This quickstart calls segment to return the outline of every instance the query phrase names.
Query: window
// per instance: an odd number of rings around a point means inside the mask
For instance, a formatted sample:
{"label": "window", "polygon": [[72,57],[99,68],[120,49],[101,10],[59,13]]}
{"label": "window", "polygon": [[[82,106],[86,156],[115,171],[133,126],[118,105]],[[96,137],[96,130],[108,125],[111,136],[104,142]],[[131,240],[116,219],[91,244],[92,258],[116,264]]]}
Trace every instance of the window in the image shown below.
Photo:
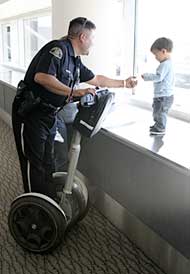
{"label": "window", "polygon": [[4,43],[5,47],[4,46],[5,53],[5,59],[7,62],[11,62],[12,57],[11,50],[11,27],[10,25],[6,25],[5,28],[5,36],[4,34],[5,40],[5,45]]}
{"label": "window", "polygon": [[48,42],[51,38],[51,17],[49,16],[45,16],[43,17],[39,17],[27,19],[24,20],[24,39],[25,49],[24,64],[26,68],[30,62],[32,58],[44,44]]}
{"label": "window", "polygon": [[29,16],[31,17],[20,18],[1,24],[1,52],[0,57],[1,55],[1,61],[0,59],[2,65],[11,67],[17,69],[25,70],[28,66],[30,62],[33,57],[41,47],[51,39],[51,16],[42,14],[37,17]]}
{"label": "window", "polygon": [[18,38],[16,34],[17,32],[17,23],[14,21],[11,22],[6,24],[3,24],[2,27],[2,34],[3,40],[2,38],[3,57],[2,59],[3,63],[8,64],[18,64]]}
{"label": "window", "polygon": [[[190,117],[190,107],[189,109],[190,93],[190,36],[183,31],[188,27],[189,17],[189,11],[190,5],[188,1],[184,0],[177,1],[165,0],[160,0],[159,2],[150,0],[146,0],[140,1],[136,0],[137,6],[136,23],[137,29],[135,55],[135,72],[139,75],[143,72],[154,72],[158,64],[155,60],[153,54],[150,53],[150,47],[154,41],[156,39],[160,37],[168,37],[172,39],[174,43],[173,58],[176,75],[175,94],[175,100],[172,110],[179,114],[181,113],[187,117]],[[152,82],[148,82],[140,81],[136,94],[136,99],[142,102],[151,102],[153,94],[153,86]]]}

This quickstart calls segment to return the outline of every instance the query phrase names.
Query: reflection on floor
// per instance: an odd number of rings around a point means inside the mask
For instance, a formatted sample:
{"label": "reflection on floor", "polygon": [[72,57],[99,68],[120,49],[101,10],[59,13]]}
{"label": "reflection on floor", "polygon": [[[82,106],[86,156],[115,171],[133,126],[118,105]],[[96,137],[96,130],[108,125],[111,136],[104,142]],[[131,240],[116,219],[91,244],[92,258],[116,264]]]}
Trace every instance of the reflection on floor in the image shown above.
{"label": "reflection on floor", "polygon": [[138,146],[142,148],[153,152],[190,170],[190,155],[187,151],[188,146],[189,148],[190,132],[190,124],[170,117],[168,119],[166,133],[164,136],[151,136],[149,133],[149,126],[153,125],[152,114],[150,111],[127,104],[126,97],[124,103],[121,100],[114,105],[112,111],[109,115],[104,123],[103,127],[110,132],[117,135],[124,140],[134,143]]}

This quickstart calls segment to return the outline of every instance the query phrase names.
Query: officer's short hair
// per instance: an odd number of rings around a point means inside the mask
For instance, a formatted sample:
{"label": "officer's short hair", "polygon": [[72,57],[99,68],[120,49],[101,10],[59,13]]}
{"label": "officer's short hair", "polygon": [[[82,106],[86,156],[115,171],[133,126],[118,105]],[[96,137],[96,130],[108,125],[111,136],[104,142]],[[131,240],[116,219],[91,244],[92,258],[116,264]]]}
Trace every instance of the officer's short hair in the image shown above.
{"label": "officer's short hair", "polygon": [[71,21],[70,20],[68,32],[68,37],[73,38],[79,36],[83,29],[87,29],[89,30],[96,29],[96,28],[95,24],[91,21],[84,17],[78,17],[76,18]]}
{"label": "officer's short hair", "polygon": [[173,48],[173,43],[171,39],[163,37],[162,37],[160,38],[159,38],[156,40],[155,41],[152,45],[150,49],[152,53],[153,50],[160,50],[165,49],[169,52],[171,52]]}

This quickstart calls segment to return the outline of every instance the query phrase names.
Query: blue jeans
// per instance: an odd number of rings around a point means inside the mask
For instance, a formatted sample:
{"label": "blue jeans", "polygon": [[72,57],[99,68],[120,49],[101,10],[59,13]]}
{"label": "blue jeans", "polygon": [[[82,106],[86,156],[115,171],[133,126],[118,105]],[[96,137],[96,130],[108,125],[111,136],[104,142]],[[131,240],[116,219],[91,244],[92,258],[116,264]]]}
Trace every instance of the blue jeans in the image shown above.
{"label": "blue jeans", "polygon": [[67,171],[68,165],[68,150],[69,150],[72,137],[73,130],[72,123],[68,123],[66,124],[63,118],[58,112],[57,121],[57,129],[59,133],[63,139],[63,142],[58,142],[60,141],[55,140],[54,144],[54,148],[55,166],[55,171]]}
{"label": "blue jeans", "polygon": [[54,144],[55,167],[56,172],[57,171],[67,171],[68,165],[68,151],[70,148],[73,132],[73,128],[72,124],[78,111],[77,105],[74,103],[70,103],[66,105],[65,105],[63,109],[57,114],[57,129],[64,141],[60,142],[56,140]]}
{"label": "blue jeans", "polygon": [[167,121],[167,118],[168,112],[172,105],[174,100],[174,96],[173,95],[168,97],[167,96],[154,98],[153,101],[152,107],[153,109],[153,118],[155,122],[155,124],[154,126],[159,130],[165,130]]}

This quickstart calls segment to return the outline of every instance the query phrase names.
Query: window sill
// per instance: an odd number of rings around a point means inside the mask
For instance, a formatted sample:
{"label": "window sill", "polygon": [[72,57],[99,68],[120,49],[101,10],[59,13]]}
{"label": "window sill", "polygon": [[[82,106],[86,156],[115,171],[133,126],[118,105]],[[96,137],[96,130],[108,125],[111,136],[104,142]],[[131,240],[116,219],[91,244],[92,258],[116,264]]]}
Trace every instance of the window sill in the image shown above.
{"label": "window sill", "polygon": [[115,103],[111,112],[103,124],[103,128],[108,132],[116,136],[122,141],[132,143],[139,148],[157,155],[170,161],[186,169],[190,170],[190,156],[187,150],[188,146],[189,148],[190,130],[189,123],[169,116],[168,118],[166,134],[163,136],[151,136],[149,133],[149,126],[153,124],[152,115],[151,111],[141,107],[135,106],[131,104],[131,95],[124,95],[124,92],[118,90],[116,93],[116,99]]}
{"label": "window sill", "polygon": [[25,73],[20,71],[14,70],[9,68],[9,69],[3,66],[0,66],[0,81],[1,81],[7,85],[15,88],[17,87],[18,83],[22,78],[23,80],[24,74]]}

